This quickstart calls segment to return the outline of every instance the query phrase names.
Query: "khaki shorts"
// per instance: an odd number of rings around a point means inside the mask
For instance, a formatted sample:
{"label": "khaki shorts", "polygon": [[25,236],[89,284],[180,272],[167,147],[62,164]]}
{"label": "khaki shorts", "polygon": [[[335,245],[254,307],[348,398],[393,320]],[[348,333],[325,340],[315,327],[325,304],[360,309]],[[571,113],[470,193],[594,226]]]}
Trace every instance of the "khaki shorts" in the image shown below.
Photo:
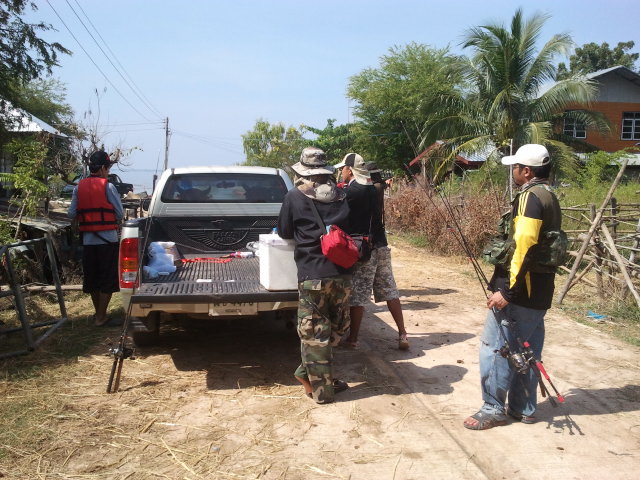
{"label": "khaki shorts", "polygon": [[370,260],[366,262],[358,262],[354,267],[352,274],[352,292],[349,304],[352,306],[364,306],[370,301],[372,289],[374,294],[374,302],[379,302],[398,299],[399,295],[392,270],[390,250],[389,247],[382,247],[373,250],[372,255]]}

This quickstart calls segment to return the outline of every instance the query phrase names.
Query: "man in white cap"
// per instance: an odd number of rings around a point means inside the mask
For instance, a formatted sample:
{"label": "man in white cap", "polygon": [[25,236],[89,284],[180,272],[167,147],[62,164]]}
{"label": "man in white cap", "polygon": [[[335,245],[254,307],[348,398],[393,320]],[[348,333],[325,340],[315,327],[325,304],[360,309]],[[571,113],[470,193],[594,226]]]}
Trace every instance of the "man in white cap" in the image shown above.
{"label": "man in white cap", "polygon": [[[547,184],[552,164],[550,156],[544,145],[528,144],[520,147],[514,156],[504,156],[501,163],[512,166],[514,182],[521,188],[514,200],[510,218],[506,220],[507,230],[502,232],[506,239],[495,254],[484,257],[496,266],[488,288],[493,292],[487,301],[488,312],[480,347],[480,369],[483,405],[479,411],[464,421],[464,427],[474,430],[483,430],[506,424],[509,418],[528,424],[536,422],[534,416],[537,406],[537,377],[530,367],[525,373],[520,373],[509,360],[501,355],[504,345],[501,329],[512,346],[518,345],[517,338],[530,344],[535,358],[541,359],[544,340],[544,317],[552,302],[556,264],[549,258],[560,258],[564,252],[553,252],[563,247],[551,246],[548,239],[561,232],[561,210],[557,199]],[[501,312],[497,320],[493,308]]]}
{"label": "man in white cap", "polygon": [[303,385],[306,395],[321,404],[334,402],[334,394],[349,388],[346,383],[333,378],[332,347],[337,345],[349,326],[349,315],[348,300],[351,290],[351,280],[350,271],[331,262],[322,252],[320,238],[326,231],[316,220],[315,209],[325,226],[336,225],[343,229],[347,226],[349,211],[344,192],[337,187],[333,179],[334,168],[327,164],[326,154],[318,148],[308,146],[302,152],[299,162],[292,166],[295,173],[295,188],[287,193],[283,201],[278,221],[278,233],[283,238],[295,240],[294,257],[298,272],[299,301],[297,330],[301,341],[301,363],[293,375]]}

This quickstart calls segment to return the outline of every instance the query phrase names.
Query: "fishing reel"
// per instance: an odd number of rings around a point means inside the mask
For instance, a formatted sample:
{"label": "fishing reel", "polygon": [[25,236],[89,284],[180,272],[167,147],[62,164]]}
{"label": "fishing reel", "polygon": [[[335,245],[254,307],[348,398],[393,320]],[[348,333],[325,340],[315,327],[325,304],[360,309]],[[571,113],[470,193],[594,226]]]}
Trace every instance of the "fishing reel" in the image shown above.
{"label": "fishing reel", "polygon": [[527,373],[529,367],[529,363],[527,359],[523,353],[512,353],[507,345],[503,345],[497,352],[504,358],[508,359],[508,360],[518,373],[523,374]]}
{"label": "fishing reel", "polygon": [[135,349],[129,347],[117,345],[115,346],[111,345],[109,348],[108,355],[112,355],[116,359],[120,359],[118,358],[125,359],[129,358],[135,361]]}

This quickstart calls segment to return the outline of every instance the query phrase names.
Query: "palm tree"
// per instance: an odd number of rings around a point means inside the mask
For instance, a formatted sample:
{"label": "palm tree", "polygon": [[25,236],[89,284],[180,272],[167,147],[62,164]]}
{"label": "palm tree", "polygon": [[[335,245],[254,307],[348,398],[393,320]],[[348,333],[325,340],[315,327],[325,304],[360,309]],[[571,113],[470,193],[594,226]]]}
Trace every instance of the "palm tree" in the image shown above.
{"label": "palm tree", "polygon": [[573,76],[555,83],[544,92],[544,87],[555,79],[556,68],[554,62],[555,56],[568,54],[573,42],[567,34],[555,34],[538,52],[536,48],[542,27],[549,16],[537,13],[525,21],[521,8],[512,17],[510,29],[496,24],[474,27],[467,31],[462,46],[474,50],[466,71],[467,89],[456,96],[446,99],[440,118],[425,126],[423,145],[432,141],[436,137],[446,139],[443,167],[460,152],[471,153],[480,152],[489,153],[489,159],[497,159],[500,155],[527,143],[545,144],[561,162],[573,158],[573,150],[553,127],[559,119],[567,115],[585,123],[587,128],[608,129],[608,125],[603,116],[580,108],[565,113],[571,106],[588,106],[597,92],[596,85],[583,76]]}

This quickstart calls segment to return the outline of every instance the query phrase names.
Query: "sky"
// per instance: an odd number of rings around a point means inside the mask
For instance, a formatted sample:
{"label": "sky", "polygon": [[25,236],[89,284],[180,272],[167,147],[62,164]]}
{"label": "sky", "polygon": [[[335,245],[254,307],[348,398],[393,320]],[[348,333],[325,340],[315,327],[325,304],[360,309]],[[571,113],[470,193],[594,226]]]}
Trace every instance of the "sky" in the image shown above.
{"label": "sky", "polygon": [[465,32],[470,27],[497,22],[507,25],[518,7],[522,7],[526,17],[538,12],[550,15],[540,36],[544,42],[557,33],[569,33],[578,47],[588,42],[608,42],[612,47],[621,41],[635,40],[634,52],[640,51],[640,3],[636,0],[538,0],[534,2],[451,0],[447,1],[365,0],[35,0],[39,8],[26,18],[52,24],[56,30],[42,35],[49,41],[57,41],[74,52],[72,56],[62,56],[53,75],[66,85],[67,100],[80,120],[96,124],[108,149],[116,145],[134,149],[119,172],[125,181],[132,170],[162,171],[164,163],[165,141],[164,120],[168,117],[170,134],[168,166],[231,165],[244,162],[241,135],[252,129],[258,119],[298,127],[303,124],[323,129],[328,119],[335,119],[339,125],[353,120],[352,105],[345,96],[349,78],[367,68],[379,66],[379,60],[391,47],[416,42],[438,48],[449,47],[453,53],[466,53],[459,47]]}

